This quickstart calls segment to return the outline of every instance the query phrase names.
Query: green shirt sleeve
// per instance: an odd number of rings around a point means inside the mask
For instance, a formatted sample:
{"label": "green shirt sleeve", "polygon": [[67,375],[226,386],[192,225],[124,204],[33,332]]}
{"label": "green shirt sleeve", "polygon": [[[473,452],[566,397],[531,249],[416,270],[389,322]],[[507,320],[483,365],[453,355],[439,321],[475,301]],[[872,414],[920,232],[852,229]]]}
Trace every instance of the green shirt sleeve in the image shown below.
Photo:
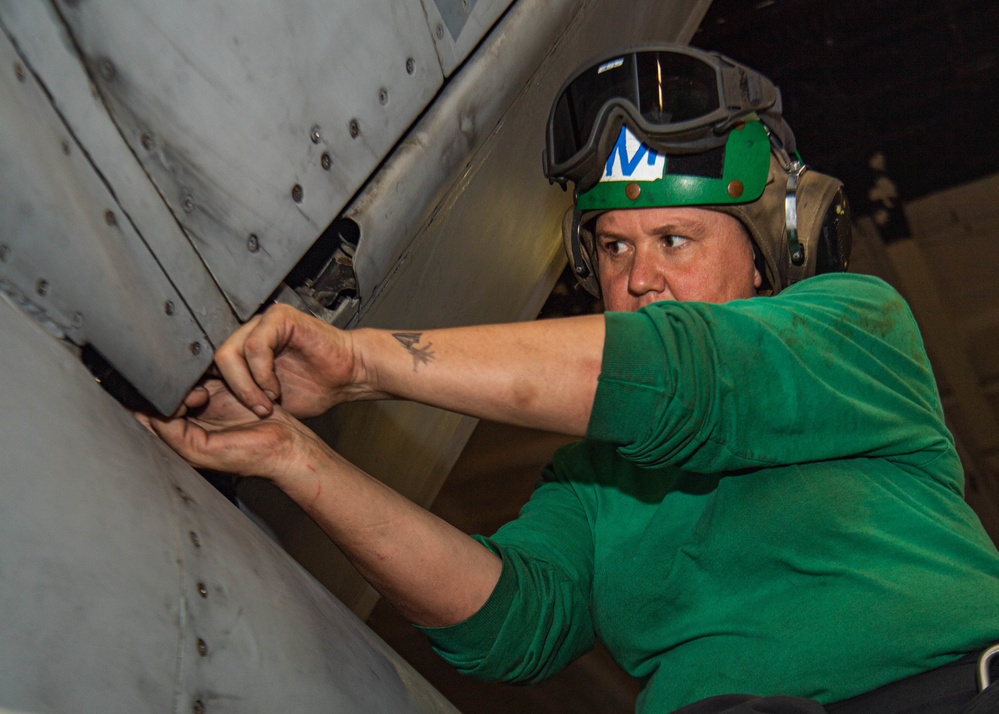
{"label": "green shirt sleeve", "polygon": [[552,466],[547,468],[540,484],[516,520],[504,525],[492,539],[475,537],[503,559],[501,577],[489,600],[474,616],[452,627],[422,628],[436,651],[459,671],[475,678],[518,683],[538,682],[554,674],[594,646],[595,638],[590,611],[594,545],[589,517],[571,483],[558,479]]}
{"label": "green shirt sleeve", "polygon": [[[608,313],[603,365],[587,437],[616,445],[622,457],[642,466],[674,465],[697,473],[730,473],[748,469],[853,457],[889,458],[919,466],[953,448],[926,353],[911,313],[899,294],[882,281],[866,276],[837,274],[810,278],[771,298],[753,298],[719,305],[665,302],[653,304],[635,313]],[[960,490],[963,484],[952,482],[949,487]]]}

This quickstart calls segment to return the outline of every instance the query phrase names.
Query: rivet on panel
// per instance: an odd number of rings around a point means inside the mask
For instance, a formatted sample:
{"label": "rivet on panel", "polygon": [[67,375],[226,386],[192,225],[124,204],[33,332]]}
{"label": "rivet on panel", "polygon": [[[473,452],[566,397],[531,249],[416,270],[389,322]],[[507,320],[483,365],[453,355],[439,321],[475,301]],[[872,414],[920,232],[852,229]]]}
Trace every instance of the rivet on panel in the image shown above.
{"label": "rivet on panel", "polygon": [[182,202],[183,208],[185,212],[190,213],[194,211],[195,207],[195,203],[193,197],[189,194],[185,194],[182,198]]}
{"label": "rivet on panel", "polygon": [[24,82],[26,78],[26,72],[24,66],[19,62],[15,62],[14,67],[14,72],[16,77],[19,82]]}
{"label": "rivet on panel", "polygon": [[470,11],[470,0],[462,0],[462,7],[464,12],[467,13]]}
{"label": "rivet on panel", "polygon": [[36,293],[40,296],[44,296],[48,293],[49,285],[48,281],[44,279],[38,279],[36,283],[35,289]]}
{"label": "rivet on panel", "polygon": [[105,223],[109,226],[114,226],[117,224],[117,220],[115,214],[112,209],[107,209],[104,214]]}
{"label": "rivet on panel", "polygon": [[729,195],[733,198],[739,198],[743,194],[744,190],[744,186],[742,182],[738,180],[733,180],[728,184],[727,191]]}
{"label": "rivet on panel", "polygon": [[192,543],[195,548],[200,548],[201,544],[200,539],[197,533],[193,531],[189,531],[189,537]]}
{"label": "rivet on panel", "polygon": [[174,315],[175,311],[175,306],[173,302],[169,300],[164,303],[164,311],[166,315],[170,316]]}
{"label": "rivet on panel", "polygon": [[247,248],[249,252],[253,253],[257,253],[260,247],[259,243],[259,239],[256,234],[252,234],[248,237],[247,244]]}
{"label": "rivet on panel", "polygon": [[321,157],[321,165],[324,170],[329,171],[331,167],[332,163],[331,155],[328,152],[324,152]]}
{"label": "rivet on panel", "polygon": [[100,59],[98,65],[98,70],[100,75],[105,81],[109,81],[113,80],[116,74],[116,69],[111,60],[105,57]]}
{"label": "rivet on panel", "polygon": [[143,132],[140,136],[140,142],[143,148],[148,151],[153,149],[155,146],[155,142],[154,138],[152,134],[148,132]]}
{"label": "rivet on panel", "polygon": [[383,106],[387,105],[389,97],[388,92],[386,88],[380,88],[379,93],[379,103]]}
{"label": "rivet on panel", "polygon": [[302,203],[304,196],[304,192],[300,184],[295,184],[293,187],[291,192],[292,198],[295,203]]}
{"label": "rivet on panel", "polygon": [[195,341],[190,344],[190,352],[196,356],[200,354],[202,348],[200,342]]}
{"label": "rivet on panel", "polygon": [[627,185],[625,189],[625,193],[628,199],[633,201],[637,199],[641,194],[641,188],[638,183],[632,182]]}
{"label": "rivet on panel", "polygon": [[6,245],[0,245],[0,262],[6,262],[9,258],[11,251],[10,247]]}
{"label": "rivet on panel", "polygon": [[178,495],[185,503],[189,503],[193,501],[193,500],[182,487],[176,485],[175,489]]}
{"label": "rivet on panel", "polygon": [[313,125],[310,131],[310,139],[314,144],[318,144],[321,140],[321,128],[317,125]]}
{"label": "rivet on panel", "polygon": [[81,312],[75,312],[72,318],[72,327],[76,329],[81,329],[84,324],[84,318]]}
{"label": "rivet on panel", "polygon": [[444,28],[442,23],[438,23],[436,30],[436,36],[438,40],[443,40],[444,34]]}
{"label": "rivet on panel", "polygon": [[406,71],[408,75],[413,75],[415,71],[415,60],[412,58],[407,58],[406,63]]}
{"label": "rivet on panel", "polygon": [[349,124],[349,130],[351,138],[357,138],[360,133],[359,123],[356,119],[352,119]]}
{"label": "rivet on panel", "polygon": [[208,595],[208,591],[206,585],[200,581],[197,585],[199,595],[204,599],[206,599]]}
{"label": "rivet on panel", "polygon": [[202,701],[198,700],[193,703],[192,709],[192,714],[205,714],[205,707]]}
{"label": "rivet on panel", "polygon": [[199,655],[203,657],[207,655],[208,649],[206,642],[202,639],[198,637],[197,644],[197,650]]}
{"label": "rivet on panel", "polygon": [[70,155],[71,150],[71,146],[68,140],[63,140],[61,143],[61,147],[64,155]]}

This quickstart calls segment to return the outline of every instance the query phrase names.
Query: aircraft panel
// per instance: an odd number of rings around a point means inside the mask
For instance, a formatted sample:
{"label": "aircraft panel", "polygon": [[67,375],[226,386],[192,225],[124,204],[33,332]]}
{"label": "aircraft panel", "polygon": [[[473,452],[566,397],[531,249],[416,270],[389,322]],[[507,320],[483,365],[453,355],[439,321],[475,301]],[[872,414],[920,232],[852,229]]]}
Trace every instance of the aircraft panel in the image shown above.
{"label": "aircraft panel", "polygon": [[0,400],[16,409],[16,418],[0,419],[0,494],[0,709],[39,712],[304,712],[317,711],[426,713],[456,710],[222,495],[152,435],[100,388],[70,350],[0,295]]}
{"label": "aircraft panel", "polygon": [[[142,393],[161,409],[170,411],[212,361],[213,347],[181,296],[141,238],[114,193],[55,110],[26,62],[16,53],[6,34],[0,34],[0,95],[4,96],[0,111],[0,213],[5,219],[0,243],[0,288],[44,317],[53,332],[80,345],[91,343],[129,379],[141,386]],[[46,210],[45,205],[59,206],[58,210]],[[195,260],[191,266],[197,271],[201,264]]]}
{"label": "aircraft panel", "polygon": [[253,4],[183,0],[177,2],[90,0],[59,4],[63,22],[122,135],[203,258],[240,319],[248,318],[307,250],[435,94],[443,79],[420,0],[340,0],[334,9],[321,0],[256,0]]}

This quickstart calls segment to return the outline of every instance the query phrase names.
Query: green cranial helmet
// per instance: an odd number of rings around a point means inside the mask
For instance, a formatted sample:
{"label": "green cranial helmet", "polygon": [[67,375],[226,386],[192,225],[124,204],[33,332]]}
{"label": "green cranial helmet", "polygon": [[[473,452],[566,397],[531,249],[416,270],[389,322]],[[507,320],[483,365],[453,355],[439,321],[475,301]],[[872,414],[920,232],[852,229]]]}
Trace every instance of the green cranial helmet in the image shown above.
{"label": "green cranial helmet", "polygon": [[563,222],[563,238],[572,269],[581,285],[599,297],[593,229],[597,216],[609,210],[683,206],[698,207],[727,213],[740,220],[753,241],[761,274],[773,293],[817,272],[845,269],[850,249],[849,210],[839,181],[807,169],[794,157],[794,136],[780,115],[780,94],[767,79],[719,55],[683,47],[663,46],[634,50],[600,59],[578,71],[561,90],[550,114],[545,159],[545,172],[551,181],[575,183],[575,205]]}

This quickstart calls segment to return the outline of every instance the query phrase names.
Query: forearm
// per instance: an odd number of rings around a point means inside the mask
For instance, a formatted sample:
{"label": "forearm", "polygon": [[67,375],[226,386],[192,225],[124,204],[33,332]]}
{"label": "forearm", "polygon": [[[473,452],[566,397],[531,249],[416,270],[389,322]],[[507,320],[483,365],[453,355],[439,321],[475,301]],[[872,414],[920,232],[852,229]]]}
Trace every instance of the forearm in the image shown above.
{"label": "forearm", "polygon": [[271,416],[259,418],[242,405],[221,381],[213,380],[200,389],[196,411],[180,417],[166,418],[139,414],[139,420],[193,466],[269,480],[300,505],[345,553],[362,575],[406,616],[421,626],[443,626],[458,623],[476,612],[492,593],[502,567],[499,559],[480,544],[349,463],[283,409],[277,407]]}
{"label": "forearm", "polygon": [[371,392],[412,400],[490,420],[582,436],[586,430],[600,371],[604,337],[604,317],[594,315],[567,319],[411,332],[367,329],[351,332],[355,357]]}
{"label": "forearm", "polygon": [[478,610],[492,593],[501,571],[500,559],[476,541],[365,473],[330,450],[326,450],[302,463],[301,475],[287,474],[273,480],[293,498],[340,548],[363,577],[410,621],[423,626],[438,627],[453,625],[466,619]]}

